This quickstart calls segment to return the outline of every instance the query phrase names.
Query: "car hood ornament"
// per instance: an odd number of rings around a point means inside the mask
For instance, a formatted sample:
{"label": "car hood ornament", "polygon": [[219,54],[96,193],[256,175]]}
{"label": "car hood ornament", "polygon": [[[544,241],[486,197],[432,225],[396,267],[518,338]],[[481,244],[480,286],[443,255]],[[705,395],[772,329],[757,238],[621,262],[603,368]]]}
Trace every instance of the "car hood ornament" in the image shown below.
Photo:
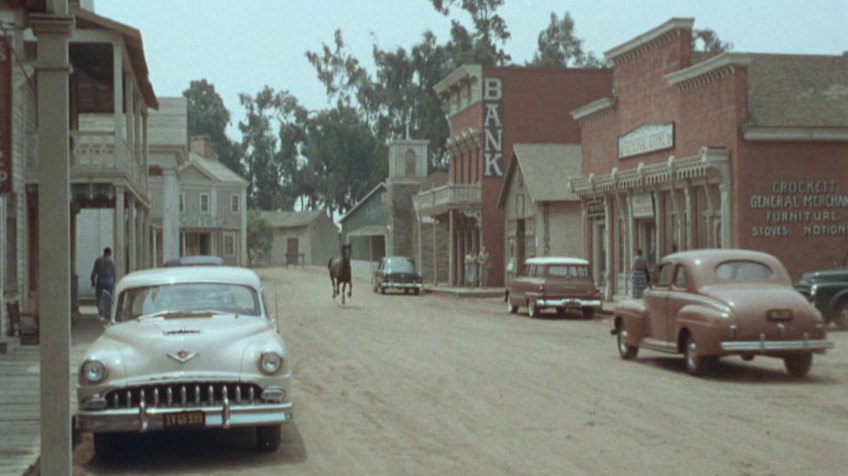
{"label": "car hood ornament", "polygon": [[166,355],[171,358],[183,364],[197,356],[199,354],[196,352],[190,352],[183,350],[181,350],[175,353],[167,353]]}

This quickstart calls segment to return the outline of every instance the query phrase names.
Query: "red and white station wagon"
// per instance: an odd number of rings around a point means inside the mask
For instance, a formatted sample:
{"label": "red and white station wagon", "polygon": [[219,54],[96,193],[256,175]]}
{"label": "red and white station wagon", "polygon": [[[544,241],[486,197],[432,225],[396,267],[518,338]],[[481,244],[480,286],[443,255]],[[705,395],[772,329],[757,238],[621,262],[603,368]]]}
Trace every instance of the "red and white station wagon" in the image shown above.
{"label": "red and white station wagon", "polygon": [[739,355],[747,361],[758,355],[782,358],[789,375],[802,377],[809,371],[814,353],[822,353],[833,344],[826,340],[825,323],[820,312],[793,288],[788,272],[776,257],[762,252],[736,249],[714,249],[682,252],[669,255],[661,260],[658,277],[645,292],[642,298],[623,302],[615,310],[613,334],[617,334],[617,348],[622,359],[634,359],[640,348],[669,353],[684,354],[687,372],[696,375],[705,374],[720,356]]}
{"label": "red and white station wagon", "polygon": [[570,308],[580,310],[586,318],[592,318],[596,310],[602,308],[600,294],[593,280],[589,262],[585,259],[566,257],[537,257],[526,260],[520,274],[508,283],[506,297],[509,312],[516,313],[520,306],[527,307],[530,317],[538,317],[541,311],[548,308],[555,308],[560,315]]}

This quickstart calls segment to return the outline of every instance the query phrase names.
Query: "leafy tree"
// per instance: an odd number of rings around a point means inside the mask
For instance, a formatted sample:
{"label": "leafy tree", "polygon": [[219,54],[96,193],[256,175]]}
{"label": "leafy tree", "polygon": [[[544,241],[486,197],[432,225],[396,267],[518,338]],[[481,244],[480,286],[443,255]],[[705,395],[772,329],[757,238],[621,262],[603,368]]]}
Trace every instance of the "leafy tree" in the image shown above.
{"label": "leafy tree", "polygon": [[567,10],[561,20],[555,13],[551,13],[549,25],[539,34],[537,42],[538,48],[529,64],[534,66],[598,68],[608,67],[608,63],[604,59],[596,57],[593,52],[583,52],[583,40],[575,36],[574,20]]}
{"label": "leafy tree", "polygon": [[468,63],[474,62],[485,65],[502,65],[507,63],[510,59],[501,46],[511,37],[504,19],[497,13],[497,9],[504,4],[504,0],[431,0],[434,8],[445,16],[450,16],[451,8],[458,7],[470,15],[474,26],[474,33],[469,33],[456,19],[452,20],[451,38],[456,51],[469,52],[476,61],[464,61]]}
{"label": "leafy tree", "polygon": [[261,259],[265,259],[270,254],[273,238],[273,228],[270,224],[261,214],[260,210],[253,208],[248,210],[247,219],[247,245],[248,259],[250,264],[254,264]]}
{"label": "leafy tree", "polygon": [[189,87],[183,91],[183,95],[187,100],[187,111],[188,131],[189,135],[206,135],[210,137],[216,154],[222,163],[237,173],[243,174],[241,159],[242,151],[239,144],[229,139],[226,134],[226,129],[230,121],[230,112],[226,108],[221,97],[216,91],[214,86],[205,79],[191,81]]}
{"label": "leafy tree", "polygon": [[692,49],[694,52],[705,53],[711,55],[716,55],[733,49],[733,44],[730,42],[725,42],[721,41],[716,32],[711,29],[706,28],[704,29],[697,29],[693,30],[692,41]]}

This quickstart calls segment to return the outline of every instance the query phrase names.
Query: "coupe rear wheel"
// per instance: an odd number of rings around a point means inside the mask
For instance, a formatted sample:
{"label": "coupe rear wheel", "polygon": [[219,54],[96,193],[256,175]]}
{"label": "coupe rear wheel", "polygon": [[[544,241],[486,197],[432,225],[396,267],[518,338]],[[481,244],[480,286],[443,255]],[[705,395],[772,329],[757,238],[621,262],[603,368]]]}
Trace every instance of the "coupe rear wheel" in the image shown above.
{"label": "coupe rear wheel", "polygon": [[811,367],[813,356],[812,354],[803,354],[799,355],[796,355],[785,357],[784,362],[787,372],[791,376],[797,378],[805,377],[808,373]]}
{"label": "coupe rear wheel", "polygon": [[535,318],[539,317],[540,313],[540,311],[537,306],[535,302],[536,301],[530,301],[528,304],[528,314],[531,318]]}
{"label": "coupe rear wheel", "polygon": [[633,360],[638,354],[638,347],[630,345],[627,342],[628,333],[621,322],[616,325],[617,333],[616,331],[617,339],[617,345],[620,357],[625,360]]}
{"label": "coupe rear wheel", "polygon": [[708,373],[713,366],[717,359],[712,356],[700,356],[698,346],[690,334],[685,337],[684,345],[685,365],[688,373],[695,376],[702,376]]}
{"label": "coupe rear wheel", "polygon": [[275,451],[279,448],[281,440],[281,425],[270,425],[268,426],[260,426],[256,428],[256,435],[257,449],[262,451],[271,452]]}

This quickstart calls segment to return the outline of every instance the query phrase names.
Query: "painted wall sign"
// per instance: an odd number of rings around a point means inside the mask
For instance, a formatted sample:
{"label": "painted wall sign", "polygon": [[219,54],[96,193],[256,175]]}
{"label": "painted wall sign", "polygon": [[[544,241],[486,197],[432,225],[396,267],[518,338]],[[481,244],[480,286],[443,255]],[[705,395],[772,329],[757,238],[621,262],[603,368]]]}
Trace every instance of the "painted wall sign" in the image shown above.
{"label": "painted wall sign", "polygon": [[635,194],[631,196],[631,209],[633,218],[652,218],[654,215],[653,202],[651,194],[647,193],[642,194]]}
{"label": "painted wall sign", "polygon": [[668,149],[674,146],[674,123],[668,123],[666,124],[648,124],[638,127],[619,137],[618,142],[618,149],[619,159],[625,158],[659,150]]}
{"label": "painted wall sign", "polygon": [[603,200],[590,200],[586,202],[587,216],[592,217],[601,217],[605,215],[605,209]]}
{"label": "painted wall sign", "polygon": [[0,194],[12,193],[12,123],[11,119],[12,111],[12,60],[9,41],[5,38],[0,37]]}
{"label": "painted wall sign", "polygon": [[759,210],[763,212],[766,225],[753,225],[751,231],[753,237],[787,237],[791,236],[820,237],[848,236],[848,223],[845,219],[845,214],[840,218],[840,209],[848,209],[848,195],[839,192],[839,182],[832,180],[821,180],[805,181],[792,180],[788,181],[772,181],[767,193],[750,196],[749,206],[753,210]]}
{"label": "painted wall sign", "polygon": [[483,82],[483,110],[484,172],[485,177],[503,177],[504,166],[503,161],[503,82],[501,78],[493,77],[484,77]]}

